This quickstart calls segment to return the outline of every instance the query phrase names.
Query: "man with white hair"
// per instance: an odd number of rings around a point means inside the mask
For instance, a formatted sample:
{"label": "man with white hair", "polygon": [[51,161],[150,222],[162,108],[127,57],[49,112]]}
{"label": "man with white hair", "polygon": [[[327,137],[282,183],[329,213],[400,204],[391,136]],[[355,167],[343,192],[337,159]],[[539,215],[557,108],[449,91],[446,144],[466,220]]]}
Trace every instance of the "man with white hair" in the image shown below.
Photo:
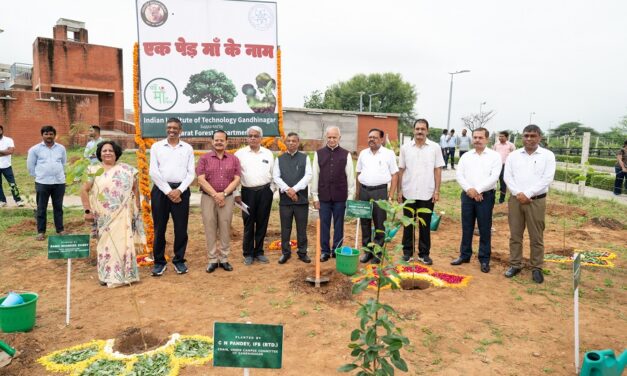
{"label": "man with white hair", "polygon": [[247,129],[248,146],[237,151],[234,155],[240,160],[241,170],[241,193],[236,192],[234,200],[238,203],[245,203],[248,207],[248,214],[242,213],[244,225],[243,247],[244,265],[251,266],[255,260],[261,263],[269,263],[268,259],[264,254],[263,245],[267,230],[273,198],[273,190],[271,184],[273,179],[274,155],[270,150],[261,146],[261,140],[263,136],[263,130],[257,126],[252,126]]}
{"label": "man with white hair", "polygon": [[[353,198],[355,191],[355,181],[353,163],[349,151],[339,146],[341,136],[339,128],[334,125],[326,129],[326,145],[314,154],[311,189],[315,208],[319,210],[319,215],[321,223],[321,253],[320,261],[325,262],[336,255],[331,251],[341,247],[344,236],[343,230],[346,201]],[[330,249],[330,229],[331,221],[333,220],[334,230],[333,245]]]}

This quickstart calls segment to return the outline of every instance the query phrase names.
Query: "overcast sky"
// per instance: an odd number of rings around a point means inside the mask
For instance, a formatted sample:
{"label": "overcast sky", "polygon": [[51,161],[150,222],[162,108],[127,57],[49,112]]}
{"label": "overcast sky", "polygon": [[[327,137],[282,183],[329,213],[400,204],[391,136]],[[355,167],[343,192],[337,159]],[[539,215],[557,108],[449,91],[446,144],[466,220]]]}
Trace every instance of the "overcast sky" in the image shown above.
{"label": "overcast sky", "polygon": [[[497,114],[487,126],[491,129],[521,129],[531,120],[545,129],[570,121],[577,121],[601,131],[610,130],[627,111],[627,1],[541,0],[513,1],[494,0],[454,1],[419,1],[320,0],[312,1],[278,0],[279,43],[282,49],[283,97],[285,107],[302,107],[304,96],[359,73],[397,72],[416,87],[418,98],[415,108],[418,115],[427,118],[433,127],[446,127],[450,72],[467,69],[472,72],[455,76],[454,83],[451,127],[460,129],[462,116],[479,111],[480,103],[485,101],[484,111],[495,110]],[[0,62],[11,64],[15,62],[32,63],[32,43],[37,36],[52,37],[52,28],[59,17],[86,22],[90,43],[124,48],[125,108],[132,108],[132,47],[137,38],[134,0],[81,1],[71,0],[2,0],[0,19]]]}

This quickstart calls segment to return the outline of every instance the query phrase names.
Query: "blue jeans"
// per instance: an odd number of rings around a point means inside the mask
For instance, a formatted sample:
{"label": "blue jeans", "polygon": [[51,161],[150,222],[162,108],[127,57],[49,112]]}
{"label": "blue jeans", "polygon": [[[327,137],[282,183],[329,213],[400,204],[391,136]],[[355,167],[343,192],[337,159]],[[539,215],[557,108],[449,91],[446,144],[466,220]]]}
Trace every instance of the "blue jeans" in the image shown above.
{"label": "blue jeans", "polygon": [[321,224],[321,254],[331,254],[330,241],[330,229],[331,223],[333,221],[334,233],[332,249],[334,250],[342,246],[344,235],[344,220],[346,205],[345,201],[340,202],[328,201],[320,201],[320,208],[319,213]]}
{"label": "blue jeans", "polygon": [[623,172],[620,166],[615,166],[616,177],[614,187],[614,194],[619,196],[622,192],[623,186],[626,191],[627,191],[627,173]]}
{"label": "blue jeans", "polygon": [[472,244],[475,222],[477,222],[480,236],[478,258],[481,263],[489,264],[491,253],[491,239],[492,213],[495,201],[495,190],[483,192],[483,201],[478,202],[468,197],[465,192],[461,192],[461,209],[462,231],[462,238],[460,246],[460,257],[466,260],[470,259],[472,255]]}
{"label": "blue jeans", "polygon": [[6,197],[2,188],[2,176],[4,176],[9,184],[10,189],[13,197],[16,203],[22,200],[21,199],[19,194],[19,190],[15,182],[15,180],[11,166],[10,166],[6,168],[0,168],[0,202],[5,202],[7,201]]}

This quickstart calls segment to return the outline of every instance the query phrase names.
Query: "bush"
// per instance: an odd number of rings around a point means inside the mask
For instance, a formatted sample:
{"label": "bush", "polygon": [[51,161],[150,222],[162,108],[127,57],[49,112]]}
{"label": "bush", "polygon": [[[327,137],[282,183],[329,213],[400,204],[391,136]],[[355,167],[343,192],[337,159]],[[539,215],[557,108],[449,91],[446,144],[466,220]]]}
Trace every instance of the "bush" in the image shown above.
{"label": "bush", "polygon": [[[600,172],[591,172],[586,175],[586,186],[612,191],[613,189],[615,177],[614,175]],[[581,171],[578,169],[569,169],[557,168],[555,174],[554,180],[563,181],[574,184],[578,184]]]}
{"label": "bush", "polygon": [[[590,165],[595,166],[604,166],[613,167],[616,163],[616,159],[605,158],[593,157],[589,157],[588,161]],[[580,164],[581,158],[580,156],[556,155],[556,161],[563,162],[567,162],[576,164]]]}
{"label": "bush", "polygon": [[592,178],[590,184],[590,186],[600,189],[612,191],[614,187],[615,177],[614,175],[602,174],[604,175],[597,175]]}

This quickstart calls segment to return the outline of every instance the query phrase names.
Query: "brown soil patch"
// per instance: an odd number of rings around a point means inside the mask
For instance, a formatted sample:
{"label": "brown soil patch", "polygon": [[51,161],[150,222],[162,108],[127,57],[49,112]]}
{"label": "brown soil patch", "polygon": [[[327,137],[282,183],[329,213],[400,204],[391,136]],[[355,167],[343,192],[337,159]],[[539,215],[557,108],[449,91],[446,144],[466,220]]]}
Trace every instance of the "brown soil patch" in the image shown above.
{"label": "brown soil patch", "polygon": [[1,339],[17,351],[9,365],[1,369],[0,370],[0,375],[7,376],[22,375],[18,370],[29,367],[36,363],[36,360],[40,357],[46,355],[43,351],[43,345],[33,338],[25,336],[20,333],[11,333],[9,334],[2,334]]}
{"label": "brown soil patch", "polygon": [[612,230],[623,230],[625,226],[619,221],[614,219],[602,217],[596,217],[591,219],[592,224],[599,227],[608,228]]}
{"label": "brown soil patch", "polygon": [[34,219],[26,219],[26,220],[9,227],[5,230],[7,234],[16,235],[21,235],[25,233],[25,232],[32,231],[36,229],[36,220]]}
{"label": "brown soil patch", "polygon": [[400,286],[402,290],[423,290],[427,289],[431,287],[431,283],[427,281],[422,280],[408,279],[404,279],[402,280],[401,281]]}
{"label": "brown soil patch", "polygon": [[563,249],[561,249],[551,250],[550,252],[546,252],[548,253],[563,256],[572,257],[574,253],[574,248],[567,248]]}
{"label": "brown soil patch", "polygon": [[352,288],[353,284],[350,277],[344,275],[334,269],[326,270],[321,270],[321,277],[325,277],[329,278],[329,282],[321,284],[320,288],[316,288],[313,284],[306,281],[306,277],[315,277],[315,270],[312,266],[311,268],[300,268],[295,271],[292,278],[289,283],[292,290],[299,294],[317,294],[321,296],[326,300],[330,302],[335,302],[348,301],[353,299],[352,292]]}
{"label": "brown soil patch", "polygon": [[565,217],[569,218],[576,217],[587,217],[587,211],[576,207],[555,203],[547,203],[546,210],[546,216]]}
{"label": "brown soil patch", "polygon": [[158,348],[166,343],[169,337],[163,337],[163,334],[159,334],[154,333],[154,330],[147,328],[142,329],[135,327],[129,327],[123,331],[115,338],[113,350],[125,354],[132,354],[141,353]]}

